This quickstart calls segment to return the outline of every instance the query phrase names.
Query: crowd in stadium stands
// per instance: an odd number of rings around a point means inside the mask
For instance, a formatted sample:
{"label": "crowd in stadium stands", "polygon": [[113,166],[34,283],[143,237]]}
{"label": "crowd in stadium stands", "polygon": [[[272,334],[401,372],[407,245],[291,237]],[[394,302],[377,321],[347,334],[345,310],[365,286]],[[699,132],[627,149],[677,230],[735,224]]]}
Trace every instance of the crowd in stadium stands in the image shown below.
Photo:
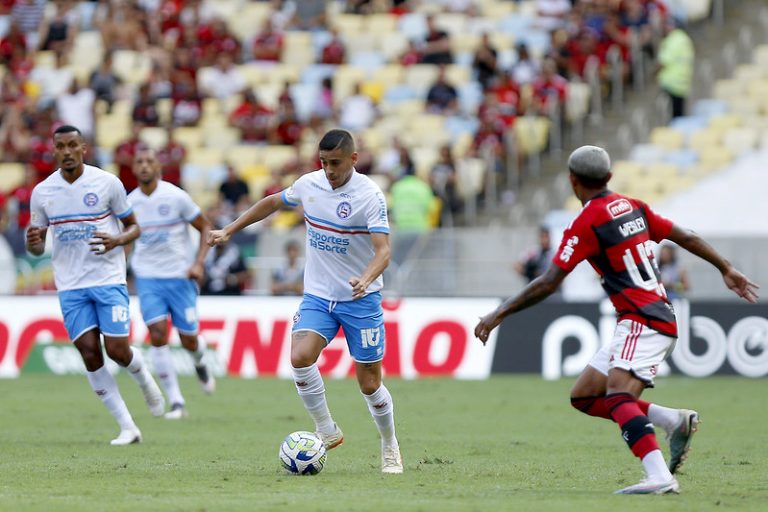
{"label": "crowd in stadium stands", "polygon": [[[405,177],[421,178],[433,191],[439,214],[430,216],[430,226],[462,224],[465,200],[473,199],[463,188],[458,175],[464,159],[492,158],[491,173],[505,187],[499,170],[505,166],[505,135],[522,115],[547,115],[552,101],[563,108],[571,82],[583,81],[588,60],[595,56],[604,70],[609,47],[618,46],[629,74],[629,30],[636,30],[645,51],[652,55],[652,21],[668,15],[663,0],[530,0],[526,2],[458,0],[350,0],[343,2],[312,0],[275,0],[268,2],[189,0],[106,0],[95,2],[24,0],[0,1],[0,63],[0,162],[23,164],[25,169],[12,188],[0,191],[4,227],[10,238],[27,226],[30,188],[54,170],[50,135],[58,124],[79,126],[90,144],[89,162],[117,173],[129,191],[137,185],[130,166],[137,147],[146,143],[158,149],[166,180],[186,189],[222,223],[232,218],[250,202],[289,184],[298,174],[319,168],[315,148],[317,136],[332,125],[353,130],[360,148],[358,171],[372,176],[386,190]],[[265,152],[252,152],[254,161],[228,159],[230,147],[281,148],[279,155],[260,161]],[[417,82],[402,79],[410,68],[434,67]],[[286,228],[300,224],[300,217],[287,213],[273,222]],[[367,32],[362,20],[375,18],[389,28]],[[443,119],[436,133],[421,121],[427,117]],[[221,161],[211,162],[203,150],[210,147]],[[388,68],[398,79],[379,78]],[[211,175],[222,181],[218,196]]]}

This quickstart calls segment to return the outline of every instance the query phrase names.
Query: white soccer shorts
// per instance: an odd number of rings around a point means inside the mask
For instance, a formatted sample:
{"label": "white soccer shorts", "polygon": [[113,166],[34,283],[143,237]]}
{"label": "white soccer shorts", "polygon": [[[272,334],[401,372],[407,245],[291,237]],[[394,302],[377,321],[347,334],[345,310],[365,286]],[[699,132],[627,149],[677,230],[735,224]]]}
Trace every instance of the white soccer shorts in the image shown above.
{"label": "white soccer shorts", "polygon": [[631,320],[623,320],[618,323],[612,340],[609,344],[602,347],[593,357],[589,365],[606,376],[611,368],[619,368],[630,372],[639,379],[645,382],[647,387],[653,387],[653,381],[659,366],[671,353],[675,346],[677,339],[660,333],[638,322]]}

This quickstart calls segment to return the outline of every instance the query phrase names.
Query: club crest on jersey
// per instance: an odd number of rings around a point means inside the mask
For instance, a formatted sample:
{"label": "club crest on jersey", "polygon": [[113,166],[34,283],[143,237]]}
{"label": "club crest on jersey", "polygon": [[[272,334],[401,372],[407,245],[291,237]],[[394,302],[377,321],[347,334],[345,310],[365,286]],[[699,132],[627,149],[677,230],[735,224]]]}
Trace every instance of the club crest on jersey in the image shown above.
{"label": "club crest on jersey", "polygon": [[614,218],[627,214],[633,210],[631,203],[625,198],[621,198],[612,202],[607,205],[607,209],[610,215]]}
{"label": "club crest on jersey", "polygon": [[160,204],[158,207],[158,211],[159,215],[164,216],[165,216],[169,215],[170,211],[170,205],[166,204]]}
{"label": "club crest on jersey", "polygon": [[99,198],[98,197],[95,193],[92,192],[86,193],[83,198],[83,202],[86,206],[91,207],[95,206],[98,202]]}
{"label": "club crest on jersey", "polygon": [[293,317],[293,324],[295,325],[300,321],[301,317],[301,313],[297,311]]}
{"label": "club crest on jersey", "polygon": [[344,201],[337,206],[336,212],[338,217],[342,219],[347,219],[351,215],[352,211],[352,205],[348,202]]}

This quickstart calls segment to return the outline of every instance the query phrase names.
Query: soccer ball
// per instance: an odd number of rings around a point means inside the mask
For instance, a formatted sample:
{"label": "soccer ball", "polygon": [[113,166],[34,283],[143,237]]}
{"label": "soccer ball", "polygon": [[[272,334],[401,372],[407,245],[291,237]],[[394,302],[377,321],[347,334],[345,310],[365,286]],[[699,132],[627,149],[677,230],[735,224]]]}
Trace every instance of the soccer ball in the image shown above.
{"label": "soccer ball", "polygon": [[280,447],[279,454],[280,461],[284,469],[291,474],[298,475],[315,475],[322,471],[327,457],[326,449],[322,441],[315,433],[306,431],[298,431],[292,433],[285,437]]}

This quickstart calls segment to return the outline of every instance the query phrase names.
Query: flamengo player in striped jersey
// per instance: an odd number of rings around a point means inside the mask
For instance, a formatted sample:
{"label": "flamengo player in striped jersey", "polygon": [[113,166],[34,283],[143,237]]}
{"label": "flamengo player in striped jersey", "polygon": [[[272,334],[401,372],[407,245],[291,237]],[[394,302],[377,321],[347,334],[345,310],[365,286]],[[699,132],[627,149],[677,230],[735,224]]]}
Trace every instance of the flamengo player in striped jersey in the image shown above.
{"label": "flamengo player in striped jersey", "polygon": [[[598,351],[576,382],[571,393],[572,405],[586,414],[612,420],[619,424],[624,439],[635,456],[641,459],[647,476],[641,483],[616,491],[617,494],[658,494],[678,492],[680,486],[673,475],[682,464],[699,421],[696,411],[672,409],[638,399],[645,387],[652,387],[657,368],[673,350],[677,339],[677,326],[673,308],[660,281],[659,271],[653,258],[652,243],[667,239],[709,262],[719,270],[727,287],[750,303],[756,303],[758,286],[737,270],[714,249],[694,232],[678,227],[669,220],[657,214],[641,201],[614,193],[606,188],[611,176],[609,155],[597,146],[582,146],[571,154],[568,163],[573,191],[585,207],[565,231],[560,247],[546,272],[482,319],[475,328],[475,336],[485,343],[490,333],[507,316],[537,303],[555,291],[566,276],[585,258],[601,277],[602,283],[618,314],[618,323],[612,342]],[[670,445],[670,464],[666,465],[655,436],[654,425],[665,429]]]}
{"label": "flamengo player in striped jersey", "polygon": [[382,274],[390,260],[389,230],[386,204],[383,193],[375,183],[353,169],[358,157],[352,136],[345,130],[330,130],[319,142],[319,158],[323,168],[300,177],[290,188],[262,199],[224,229],[210,232],[209,245],[226,243],[232,234],[286,206],[293,207],[303,205],[307,232],[304,295],[292,329],[291,360],[295,385],[327,449],[331,449],[343,443],[343,433],[331,417],[326,400],[324,384],[316,363],[322,351],[343,327],[350,353],[355,362],[357,381],[382,439],[382,473],[401,474],[403,467],[395,430],[392,397],[382,382],[381,362],[384,356],[385,338],[381,302]]}
{"label": "flamengo player in striped jersey", "polygon": [[53,138],[55,155],[59,168],[34,188],[31,199],[31,223],[27,233],[26,248],[33,255],[42,255],[49,227],[53,237],[52,260],[55,282],[66,329],[83,360],[91,386],[121,427],[120,435],[111,441],[111,445],[124,445],[141,442],[142,437],[121,396],[116,382],[105,366],[100,340],[102,334],[107,355],[127,370],[139,385],[152,414],[157,417],[164,413],[164,400],[141,355],[129,342],[129,301],[126,285],[126,266],[123,246],[135,240],[141,233],[128,203],[125,190],[118,178],[100,169],[83,163],[85,147],[80,131],[72,126],[64,125],[55,130]]}
{"label": "flamengo player in striped jersey", "polygon": [[[205,392],[211,394],[215,389],[215,379],[203,361],[205,346],[203,340],[198,338],[198,318],[196,305],[198,292],[196,281],[202,277],[204,260],[208,250],[207,239],[210,223],[185,191],[161,179],[161,168],[155,151],[149,148],[139,148],[134,158],[133,170],[139,186],[127,196],[142,231],[131,257],[132,270],[136,277],[136,287],[143,317],[150,333],[152,357],[156,372],[171,405],[170,411],[165,414],[165,419],[181,419],[187,415],[184,399],[179,386],[175,369],[168,343],[167,320],[169,313],[173,324],[177,329],[182,346],[193,356],[196,372]],[[190,235],[189,224],[200,232],[200,241],[196,252]]]}

